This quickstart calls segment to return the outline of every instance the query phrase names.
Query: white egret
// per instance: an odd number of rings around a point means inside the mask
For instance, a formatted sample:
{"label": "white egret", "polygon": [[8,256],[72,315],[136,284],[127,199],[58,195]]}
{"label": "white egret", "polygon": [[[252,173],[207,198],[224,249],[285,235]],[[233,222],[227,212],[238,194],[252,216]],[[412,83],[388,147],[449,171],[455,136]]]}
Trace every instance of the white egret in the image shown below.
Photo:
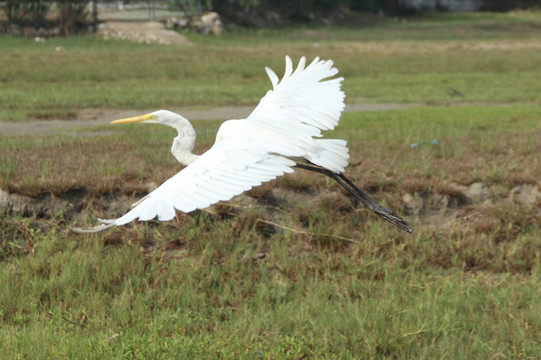
{"label": "white egret", "polygon": [[293,69],[291,58],[286,56],[285,73],[281,80],[271,69],[265,68],[274,88],[268,91],[254,110],[246,119],[225,121],[219,128],[214,145],[201,156],[192,154],[196,133],[189,121],[180,115],[166,110],[161,110],[145,115],[113,121],[112,124],[142,123],[167,125],[176,129],[178,134],[173,141],[171,151],[177,160],[186,167],[149,194],[134,204],[132,209],[119,218],[110,220],[98,219],[102,224],[90,229],[72,228],[76,232],[96,232],[115,226],[126,224],[136,219],[145,221],[157,218],[161,221],[171,220],[175,215],[175,209],[186,213],[207,207],[219,201],[225,201],[252,188],[286,173],[292,173],[296,167],[322,173],[335,180],[372,211],[401,229],[412,232],[406,222],[394,212],[380,205],[343,175],[349,159],[347,142],[340,139],[320,139],[322,130],[331,130],[337,125],[344,107],[344,94],[341,88],[342,78],[333,77],[338,73],[332,61],[316,59],[305,68],[305,57],[301,58],[297,67]]}

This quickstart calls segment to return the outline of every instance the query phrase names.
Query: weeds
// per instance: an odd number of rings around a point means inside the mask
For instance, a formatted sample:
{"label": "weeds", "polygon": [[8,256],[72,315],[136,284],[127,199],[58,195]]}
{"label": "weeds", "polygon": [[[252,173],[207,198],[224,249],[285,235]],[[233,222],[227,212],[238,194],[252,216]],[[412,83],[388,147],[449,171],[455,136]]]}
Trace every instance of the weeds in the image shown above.
{"label": "weeds", "polygon": [[16,172],[19,160],[17,156],[7,156],[6,154],[2,154],[0,160],[0,173],[2,174],[1,179],[0,188],[7,188],[11,182],[13,176]]}

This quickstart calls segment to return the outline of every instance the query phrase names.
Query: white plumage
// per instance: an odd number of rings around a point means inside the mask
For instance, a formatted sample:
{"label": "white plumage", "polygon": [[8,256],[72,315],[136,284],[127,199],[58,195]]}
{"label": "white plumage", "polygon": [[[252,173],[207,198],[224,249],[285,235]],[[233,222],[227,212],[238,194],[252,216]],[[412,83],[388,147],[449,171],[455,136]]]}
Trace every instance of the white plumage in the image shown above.
{"label": "white plumage", "polygon": [[271,69],[265,68],[273,86],[261,100],[257,107],[246,119],[226,121],[220,126],[213,147],[199,157],[191,153],[195,139],[195,132],[189,122],[181,116],[164,110],[133,118],[118,120],[112,123],[149,123],[169,125],[177,129],[178,135],[174,140],[171,151],[178,161],[187,166],[182,170],[135,204],[129,212],[117,219],[109,220],[100,219],[102,224],[87,230],[75,228],[78,232],[90,232],[99,231],[115,225],[122,225],[137,219],[144,221],[157,218],[162,221],[171,220],[175,215],[175,209],[186,212],[205,208],[219,201],[225,201],[252,188],[286,173],[292,173],[296,163],[294,159],[303,158],[314,164],[337,174],[342,173],[347,165],[349,156],[346,141],[337,139],[317,139],[322,136],[321,131],[333,129],[337,125],[344,106],[344,94],[340,89],[343,78],[331,78],[339,72],[330,60],[324,61],[317,58],[305,67],[305,57],[301,58],[297,67],[294,71],[291,59],[286,56],[285,73],[281,80]]}

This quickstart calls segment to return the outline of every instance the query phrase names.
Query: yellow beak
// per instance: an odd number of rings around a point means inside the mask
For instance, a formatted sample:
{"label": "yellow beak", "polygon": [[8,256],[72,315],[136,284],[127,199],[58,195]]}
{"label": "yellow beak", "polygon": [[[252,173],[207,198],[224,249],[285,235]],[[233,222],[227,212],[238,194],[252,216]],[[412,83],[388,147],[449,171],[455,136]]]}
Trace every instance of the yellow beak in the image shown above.
{"label": "yellow beak", "polygon": [[148,114],[144,115],[116,120],[111,122],[111,124],[124,124],[137,123],[141,123],[150,120],[156,120],[156,115],[151,114]]}

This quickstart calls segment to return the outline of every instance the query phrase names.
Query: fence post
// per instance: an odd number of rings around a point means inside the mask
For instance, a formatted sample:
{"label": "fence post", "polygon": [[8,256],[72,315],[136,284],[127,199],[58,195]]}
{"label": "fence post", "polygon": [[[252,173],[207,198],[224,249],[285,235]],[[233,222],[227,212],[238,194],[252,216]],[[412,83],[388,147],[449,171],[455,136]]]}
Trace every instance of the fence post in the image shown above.
{"label": "fence post", "polygon": [[92,0],[92,8],[93,26],[93,31],[96,32],[97,32],[98,28],[98,15],[97,4],[97,0]]}

